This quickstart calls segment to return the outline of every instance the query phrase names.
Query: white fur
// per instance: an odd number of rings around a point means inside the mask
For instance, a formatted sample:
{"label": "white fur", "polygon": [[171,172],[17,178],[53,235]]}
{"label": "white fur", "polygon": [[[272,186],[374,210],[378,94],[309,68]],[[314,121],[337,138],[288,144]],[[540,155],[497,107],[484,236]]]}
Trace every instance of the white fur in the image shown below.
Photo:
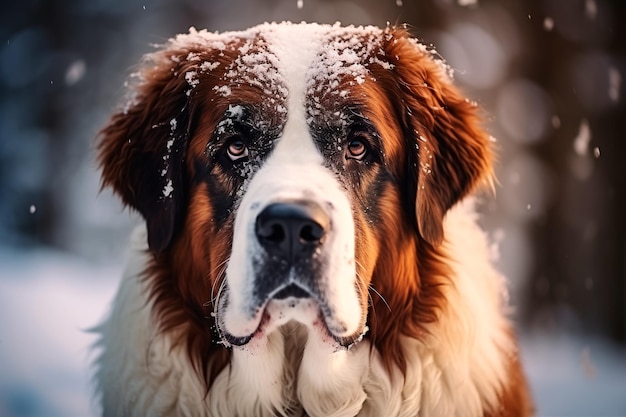
{"label": "white fur", "polygon": [[[407,375],[403,381],[398,369],[391,376],[384,370],[378,352],[370,350],[369,342],[364,340],[352,349],[332,352],[310,332],[306,347],[295,341],[307,337],[300,327],[274,332],[265,341],[255,340],[255,344],[233,350],[233,363],[222,372],[206,398],[202,384],[191,368],[185,353],[179,348],[170,349],[175,335],[157,333],[141,272],[147,261],[144,229],[134,234],[129,265],[114,302],[110,317],[100,327],[101,336],[96,378],[102,402],[104,416],[210,416],[214,417],[245,416],[301,415],[303,406],[310,417],[442,416],[482,416],[484,404],[496,404],[496,393],[506,381],[505,352],[514,353],[515,348],[506,332],[507,326],[504,316],[504,282],[490,263],[487,238],[475,223],[473,208],[468,204],[461,204],[449,212],[446,218],[446,249],[453,261],[455,286],[446,292],[447,304],[439,322],[433,324],[431,336],[421,341],[404,337],[402,343],[408,359]],[[294,354],[303,354],[301,367],[295,368],[297,362],[284,360]]]}

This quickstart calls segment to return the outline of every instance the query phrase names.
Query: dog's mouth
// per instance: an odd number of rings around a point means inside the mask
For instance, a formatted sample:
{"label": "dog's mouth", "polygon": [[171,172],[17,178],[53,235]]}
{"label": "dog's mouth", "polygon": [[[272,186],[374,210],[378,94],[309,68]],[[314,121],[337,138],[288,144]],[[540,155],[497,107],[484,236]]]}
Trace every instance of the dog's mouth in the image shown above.
{"label": "dog's mouth", "polygon": [[297,298],[310,298],[311,294],[306,290],[294,283],[293,283],[284,287],[276,293],[272,299],[281,300],[291,297]]}
{"label": "dog's mouth", "polygon": [[223,343],[228,346],[244,346],[256,339],[262,339],[280,327],[291,321],[296,321],[312,329],[328,345],[337,348],[350,348],[361,340],[368,330],[364,323],[355,332],[349,332],[346,324],[341,321],[327,303],[323,301],[312,292],[295,283],[291,283],[278,289],[263,303],[256,310],[256,314],[241,328],[249,330],[243,335],[237,335],[230,331],[222,313],[226,309],[220,308],[217,315],[218,330]]}

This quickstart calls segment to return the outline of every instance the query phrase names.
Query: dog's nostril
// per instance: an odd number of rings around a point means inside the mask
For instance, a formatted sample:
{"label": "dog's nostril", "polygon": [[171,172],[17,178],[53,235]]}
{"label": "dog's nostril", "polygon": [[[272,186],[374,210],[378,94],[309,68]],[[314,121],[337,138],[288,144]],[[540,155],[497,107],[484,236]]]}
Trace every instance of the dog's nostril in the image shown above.
{"label": "dog's nostril", "polygon": [[266,241],[278,244],[285,240],[285,229],[283,225],[277,222],[272,222],[274,223],[264,225],[263,227],[257,227],[257,233],[258,237]]}
{"label": "dog's nostril", "polygon": [[259,243],[270,253],[292,261],[300,254],[320,244],[329,227],[330,221],[325,211],[318,204],[307,201],[289,201],[269,205],[259,213],[256,222],[256,233]]}
{"label": "dog's nostril", "polygon": [[324,234],[324,231],[322,227],[315,223],[310,224],[306,224],[301,228],[300,233],[300,238],[303,243],[314,243],[320,241]]}

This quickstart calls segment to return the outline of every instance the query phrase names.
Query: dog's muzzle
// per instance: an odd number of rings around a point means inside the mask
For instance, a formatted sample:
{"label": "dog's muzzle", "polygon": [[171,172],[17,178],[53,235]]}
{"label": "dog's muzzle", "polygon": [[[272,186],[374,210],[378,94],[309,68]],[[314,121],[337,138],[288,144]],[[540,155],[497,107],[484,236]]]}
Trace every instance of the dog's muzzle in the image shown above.
{"label": "dog's muzzle", "polygon": [[[350,242],[354,235],[348,222],[343,229],[338,229],[336,207],[328,201],[323,205],[316,200],[304,198],[279,198],[269,202],[248,220],[247,250],[231,258],[230,271],[243,271],[243,274],[231,273],[232,286],[222,294],[217,314],[220,337],[230,345],[246,345],[256,334],[260,337],[293,320],[314,329],[324,339],[345,347],[357,342],[365,331],[365,318],[360,297],[355,291],[354,281],[355,275]],[[234,251],[239,250],[241,246],[234,246]]]}

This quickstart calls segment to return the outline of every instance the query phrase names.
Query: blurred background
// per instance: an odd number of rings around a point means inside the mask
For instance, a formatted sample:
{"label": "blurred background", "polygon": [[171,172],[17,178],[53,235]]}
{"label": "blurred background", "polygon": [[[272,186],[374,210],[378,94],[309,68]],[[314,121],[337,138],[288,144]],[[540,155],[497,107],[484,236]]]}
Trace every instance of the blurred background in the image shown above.
{"label": "blurred background", "polygon": [[93,148],[96,133],[124,97],[124,82],[142,55],[191,26],[219,31],[245,28],[264,21],[301,20],[330,23],[387,25],[407,23],[418,38],[434,46],[456,71],[456,81],[486,110],[489,128],[499,145],[498,186],[496,198],[483,204],[483,223],[499,247],[501,268],[508,277],[524,362],[541,416],[626,416],[626,161],[626,116],[624,78],[626,74],[626,2],[619,0],[190,0],[23,0],[3,3],[0,23],[0,416],[96,416],[98,407],[92,402],[88,363],[93,335],[87,332],[106,312],[122,271],[126,237],[137,218],[123,209],[109,191],[100,192]]}

